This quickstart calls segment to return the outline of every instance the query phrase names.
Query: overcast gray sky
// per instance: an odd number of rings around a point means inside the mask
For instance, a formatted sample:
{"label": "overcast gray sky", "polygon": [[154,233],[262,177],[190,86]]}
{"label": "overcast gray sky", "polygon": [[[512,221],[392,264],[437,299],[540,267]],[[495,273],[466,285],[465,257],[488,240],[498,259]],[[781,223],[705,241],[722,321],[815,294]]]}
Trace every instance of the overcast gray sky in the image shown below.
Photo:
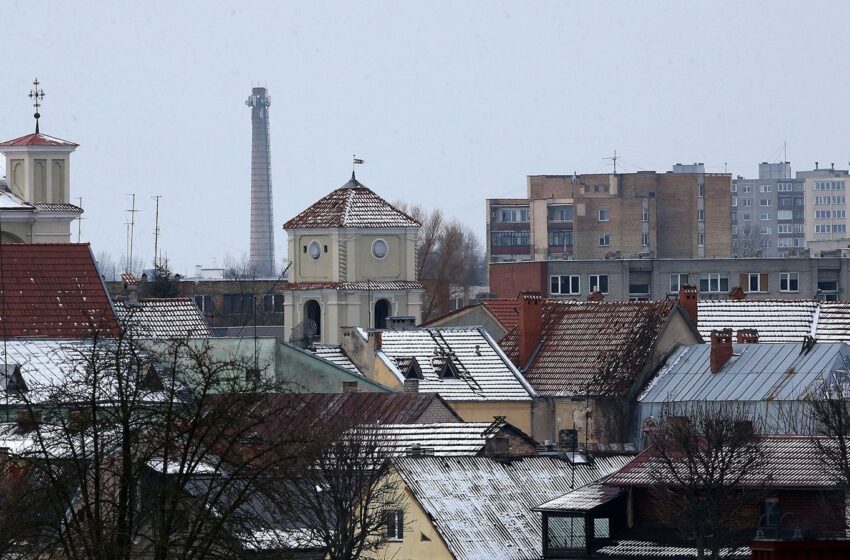
{"label": "overcast gray sky", "polygon": [[[243,103],[257,82],[270,88],[275,221],[278,225],[349,178],[353,152],[366,160],[357,177],[382,196],[438,207],[484,232],[484,198],[524,195],[526,174],[602,172],[610,168],[603,159],[617,149],[623,170],[666,170],[674,162],[705,162],[707,170],[754,176],[759,161],[780,159],[784,140],[794,170],[812,168],[814,160],[846,167],[849,159],[847,36],[842,30],[850,12],[848,2],[453,2],[77,2],[43,3],[30,0],[2,5],[4,78],[0,83],[0,133],[9,139],[30,132],[33,124],[26,92],[37,74],[46,92],[41,131],[80,143],[72,161],[72,197],[84,197],[83,239],[119,258],[125,252],[126,193],[137,193],[136,254],[153,259],[154,194],[162,194],[161,244],[178,273],[248,252],[250,111]],[[276,252],[279,262],[285,255],[285,236],[278,226]]]}

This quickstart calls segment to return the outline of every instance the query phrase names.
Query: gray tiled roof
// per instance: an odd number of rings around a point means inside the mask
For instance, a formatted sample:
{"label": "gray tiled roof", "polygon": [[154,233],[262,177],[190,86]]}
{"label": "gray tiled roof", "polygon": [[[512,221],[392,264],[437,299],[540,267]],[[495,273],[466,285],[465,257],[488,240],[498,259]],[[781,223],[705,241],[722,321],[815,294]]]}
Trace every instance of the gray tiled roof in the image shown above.
{"label": "gray tiled roof", "polygon": [[727,401],[797,400],[803,398],[812,388],[821,383],[830,372],[844,368],[842,357],[850,357],[850,346],[846,343],[815,343],[808,352],[802,353],[800,343],[784,343],[770,344],[759,343],[755,344],[733,344],[733,355],[718,373],[712,373],[710,367],[711,344],[686,345],[676,349],[638,400],[642,402]]}
{"label": "gray tiled roof", "polygon": [[379,437],[392,447],[393,454],[400,456],[406,455],[411,447],[417,444],[422,447],[432,449],[435,456],[474,456],[483,450],[486,440],[484,433],[490,427],[491,423],[457,422],[453,423],[417,424],[393,424],[381,425],[377,428],[379,432]]}
{"label": "gray tiled roof", "polygon": [[318,356],[335,364],[340,367],[358,375],[363,375],[349,358],[340,345],[319,344],[310,349]]}
{"label": "gray tiled roof", "polygon": [[[462,328],[424,328],[382,331],[381,353],[401,381],[405,372],[400,370],[400,364],[408,365],[412,357],[416,359],[422,371],[423,378],[419,383],[419,392],[437,392],[447,401],[520,400],[530,400],[533,391],[513,364],[506,357],[482,327],[466,327]],[[440,373],[447,361],[451,362],[459,374],[457,378],[440,377]]]}
{"label": "gray tiled roof", "polygon": [[542,516],[532,510],[538,505],[605,476],[625,465],[630,456],[598,457],[592,465],[573,465],[557,457],[534,457],[503,463],[484,457],[428,457],[395,459],[396,468],[418,502],[427,513],[456,560],[477,560],[495,558],[506,560],[522,560],[542,557]]}
{"label": "gray tiled roof", "polygon": [[212,333],[201,312],[191,298],[147,298],[139,300],[139,305],[130,305],[125,301],[117,301],[113,302],[116,314],[122,325],[126,325],[136,336],[155,339],[172,339],[210,337]]}
{"label": "gray tiled roof", "polygon": [[815,334],[813,324],[818,306],[817,302],[809,300],[700,300],[698,304],[698,330],[707,341],[711,331],[731,328],[735,331],[742,329],[757,329],[759,334],[759,342],[800,342],[804,336]]}

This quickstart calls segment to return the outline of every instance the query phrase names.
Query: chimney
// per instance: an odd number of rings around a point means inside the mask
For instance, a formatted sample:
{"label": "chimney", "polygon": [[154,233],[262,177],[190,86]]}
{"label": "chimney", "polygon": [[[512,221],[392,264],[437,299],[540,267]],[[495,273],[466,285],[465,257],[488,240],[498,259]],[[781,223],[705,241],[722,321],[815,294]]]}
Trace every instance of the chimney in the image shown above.
{"label": "chimney", "polygon": [[740,344],[751,344],[758,343],[759,338],[758,329],[739,329],[736,334],[736,342]]}
{"label": "chimney", "polygon": [[815,164],[815,170],[818,170],[819,168],[819,162],[816,161]]}
{"label": "chimney", "polygon": [[588,295],[587,301],[596,302],[600,302],[604,300],[604,295],[598,291],[595,291]]}
{"label": "chimney", "polygon": [[252,138],[250,205],[250,247],[249,256],[251,268],[259,278],[270,278],[275,276],[274,266],[275,262],[274,253],[272,188],[271,173],[269,127],[269,116],[270,97],[265,87],[254,87],[245,104],[251,108]]}
{"label": "chimney", "polygon": [[126,305],[135,307],[139,306],[138,289],[136,284],[129,284],[127,287],[127,296]]}
{"label": "chimney", "polygon": [[729,299],[738,301],[746,299],[746,294],[741,286],[736,286],[730,291],[729,295]]}
{"label": "chimney", "polygon": [[715,374],[720,371],[732,356],[732,329],[727,328],[719,331],[712,330],[710,336],[710,362],[711,372]]}
{"label": "chimney", "polygon": [[419,379],[415,378],[409,378],[404,381],[403,393],[419,393]]}
{"label": "chimney", "polygon": [[524,367],[530,360],[540,342],[542,334],[542,298],[539,292],[534,292],[528,291],[519,293],[518,300],[520,309],[519,314],[519,366]]}
{"label": "chimney", "polygon": [[695,327],[698,325],[698,292],[695,286],[687,284],[681,284],[679,292],[679,305],[686,311]]}
{"label": "chimney", "polygon": [[375,352],[380,351],[382,347],[382,331],[374,331],[372,334],[374,342],[373,348]]}

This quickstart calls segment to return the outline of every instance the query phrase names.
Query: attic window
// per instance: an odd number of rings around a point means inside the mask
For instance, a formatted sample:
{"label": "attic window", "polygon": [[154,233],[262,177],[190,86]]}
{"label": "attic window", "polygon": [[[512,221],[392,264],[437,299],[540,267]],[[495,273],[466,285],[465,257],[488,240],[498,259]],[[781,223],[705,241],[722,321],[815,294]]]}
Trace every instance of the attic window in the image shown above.
{"label": "attic window", "polygon": [[420,367],[417,360],[414,357],[411,361],[406,370],[404,375],[406,379],[423,379],[423,375]]}
{"label": "attic window", "polygon": [[456,379],[460,377],[459,372],[455,365],[448,359],[442,368],[440,373],[440,377],[446,379]]}
{"label": "attic window", "polygon": [[23,393],[28,391],[28,388],[22,377],[19,364],[11,363],[0,363],[0,371],[2,386],[3,390],[7,393]]}

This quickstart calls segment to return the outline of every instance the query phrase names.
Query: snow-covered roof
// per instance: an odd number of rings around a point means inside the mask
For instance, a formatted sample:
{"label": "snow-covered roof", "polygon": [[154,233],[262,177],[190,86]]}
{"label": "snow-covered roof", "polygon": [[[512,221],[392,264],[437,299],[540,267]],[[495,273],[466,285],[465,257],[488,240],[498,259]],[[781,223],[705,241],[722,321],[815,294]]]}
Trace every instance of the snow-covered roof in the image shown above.
{"label": "snow-covered roof", "polygon": [[319,200],[302,212],[285,223],[283,227],[285,230],[305,228],[340,228],[344,227],[365,228],[420,227],[420,225],[415,219],[398,209],[359,182],[352,173],[352,180]]}
{"label": "snow-covered roof", "polygon": [[350,359],[340,345],[319,344],[310,349],[310,350],[319,357],[331,362],[340,367],[358,375],[362,375],[362,373]]}
{"label": "snow-covered roof", "polygon": [[126,300],[112,302],[120,323],[130,330],[137,337],[156,339],[174,339],[206,337],[213,336],[204,317],[191,298],[146,298],[139,300],[137,305],[128,304]]}
{"label": "snow-covered roof", "polygon": [[736,331],[743,329],[758,329],[759,342],[800,342],[804,336],[815,334],[815,321],[819,306],[818,302],[810,300],[748,300],[699,300],[698,305],[698,330],[707,341],[711,331],[730,328]]}
{"label": "snow-covered roof", "polygon": [[710,365],[711,344],[686,345],[676,349],[640,397],[639,402],[667,402],[797,400],[805,397],[812,388],[818,387],[833,372],[844,368],[843,358],[850,358],[850,346],[846,343],[817,343],[804,352],[801,343],[779,343],[733,344],[733,357],[716,373],[712,373]]}
{"label": "snow-covered roof", "polygon": [[34,207],[15,194],[5,188],[5,184],[0,187],[0,210],[16,210],[33,211]]}
{"label": "snow-covered roof", "polygon": [[532,457],[503,463],[484,457],[433,457],[401,458],[394,461],[397,470],[417,501],[426,512],[456,560],[477,560],[496,557],[504,560],[540,558],[542,554],[542,516],[533,510],[536,506],[603,477],[623,467],[632,456],[618,455],[597,458],[592,465],[575,465],[556,457]]}
{"label": "snow-covered roof", "polygon": [[603,485],[599,480],[571,491],[559,497],[538,506],[534,511],[577,512],[589,511],[614,499],[622,493],[621,489],[617,487],[607,486]]}
{"label": "snow-covered roof", "polygon": [[414,361],[422,376],[417,389],[421,392],[435,392],[448,401],[475,401],[530,400],[533,390],[514,365],[505,355],[483,327],[392,329],[381,331],[381,348],[378,355],[398,377],[399,381],[403,382]]}
{"label": "snow-covered roof", "polygon": [[436,456],[475,456],[483,450],[486,440],[485,433],[492,424],[487,422],[482,423],[466,422],[456,422],[452,423],[414,424],[390,424],[377,426],[378,437],[385,442],[394,456],[404,456],[409,454],[412,448],[417,445]]}

